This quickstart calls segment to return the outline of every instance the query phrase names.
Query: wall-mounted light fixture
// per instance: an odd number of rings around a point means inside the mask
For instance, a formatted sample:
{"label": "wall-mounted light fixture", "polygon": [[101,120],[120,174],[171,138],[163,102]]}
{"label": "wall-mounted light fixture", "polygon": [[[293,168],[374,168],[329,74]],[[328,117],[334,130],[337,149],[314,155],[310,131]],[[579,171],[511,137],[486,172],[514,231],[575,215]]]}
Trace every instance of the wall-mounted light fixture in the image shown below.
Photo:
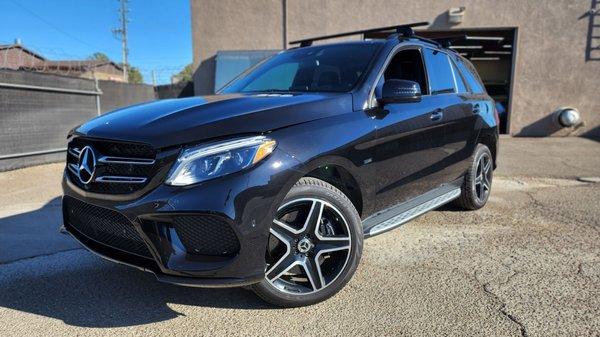
{"label": "wall-mounted light fixture", "polygon": [[579,112],[577,109],[570,107],[561,107],[555,111],[556,120],[560,126],[565,127],[571,127],[579,125],[581,122],[581,117]]}
{"label": "wall-mounted light fixture", "polygon": [[448,10],[448,22],[451,24],[458,24],[462,23],[463,19],[466,9],[466,7],[453,7]]}

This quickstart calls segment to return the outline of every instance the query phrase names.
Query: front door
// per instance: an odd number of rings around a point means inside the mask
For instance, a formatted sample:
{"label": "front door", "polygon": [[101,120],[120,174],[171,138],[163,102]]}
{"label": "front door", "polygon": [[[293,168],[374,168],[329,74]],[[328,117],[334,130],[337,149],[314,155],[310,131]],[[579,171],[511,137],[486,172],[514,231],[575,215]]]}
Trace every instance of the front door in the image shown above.
{"label": "front door", "polygon": [[422,55],[422,50],[416,47],[398,51],[393,57],[383,73],[375,91],[375,97],[381,97],[380,89],[386,80],[395,79],[409,80],[418,83],[421,89],[422,97],[421,102],[401,103],[393,103],[377,107],[374,114],[377,136],[377,146],[375,160],[375,165],[377,177],[375,189],[378,208],[384,209],[418,196],[436,187],[437,182],[431,177],[435,174],[434,165],[442,159],[443,153],[439,146],[440,140],[444,138],[444,121],[442,112],[436,104],[436,98],[431,95]]}
{"label": "front door", "polygon": [[378,187],[376,192],[379,208],[384,209],[418,196],[436,187],[438,182],[431,178],[436,176],[435,166],[442,158],[442,151],[437,140],[444,137],[444,125],[442,120],[436,119],[439,112],[436,105],[432,105],[433,98],[425,95],[420,102],[387,104],[384,108],[386,112],[385,116],[376,122],[378,142],[376,161],[376,167]]}

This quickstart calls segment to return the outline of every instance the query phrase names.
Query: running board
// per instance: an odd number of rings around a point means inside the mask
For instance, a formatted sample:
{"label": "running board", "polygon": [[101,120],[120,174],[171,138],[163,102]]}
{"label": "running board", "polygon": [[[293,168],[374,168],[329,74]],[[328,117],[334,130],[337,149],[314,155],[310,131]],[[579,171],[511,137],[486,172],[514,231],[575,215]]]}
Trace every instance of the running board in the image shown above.
{"label": "running board", "polygon": [[[391,208],[368,218],[363,221],[363,229],[364,237],[367,238],[377,235],[398,227],[407,222],[415,218],[441,206],[459,197],[461,193],[460,187],[449,186],[439,195],[440,191],[433,191],[402,204]],[[431,193],[438,196],[432,198]]]}

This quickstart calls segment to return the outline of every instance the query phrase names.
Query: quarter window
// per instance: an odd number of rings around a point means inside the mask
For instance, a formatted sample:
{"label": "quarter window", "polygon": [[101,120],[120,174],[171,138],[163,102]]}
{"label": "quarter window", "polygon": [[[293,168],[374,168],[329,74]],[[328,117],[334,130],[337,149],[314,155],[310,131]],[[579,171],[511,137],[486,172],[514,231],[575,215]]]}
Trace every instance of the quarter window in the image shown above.
{"label": "quarter window", "polygon": [[450,61],[448,57],[445,53],[429,49],[425,49],[425,60],[431,88],[431,94],[436,94],[451,93],[455,92],[454,78],[451,67]]}
{"label": "quarter window", "polygon": [[463,60],[459,58],[457,65],[462,74],[465,78],[472,92],[477,94],[481,93],[485,93],[485,89],[479,78],[476,71],[472,65],[467,63]]}
{"label": "quarter window", "polygon": [[464,93],[468,92],[468,90],[462,76],[461,75],[455,64],[455,62],[451,62],[451,64],[453,72],[457,87],[457,92],[460,93]]}

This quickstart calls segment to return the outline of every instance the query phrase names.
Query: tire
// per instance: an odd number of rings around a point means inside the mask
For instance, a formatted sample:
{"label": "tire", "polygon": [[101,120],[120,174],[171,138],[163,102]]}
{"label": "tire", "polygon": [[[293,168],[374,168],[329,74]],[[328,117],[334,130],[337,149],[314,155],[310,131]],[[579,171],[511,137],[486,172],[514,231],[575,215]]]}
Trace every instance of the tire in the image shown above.
{"label": "tire", "polygon": [[271,226],[269,242],[266,253],[267,265],[264,280],[250,287],[264,301],[279,307],[296,307],[314,304],[330,298],[345,286],[356,270],[362,254],[363,241],[362,222],[353,204],[340,190],[320,179],[306,177],[299,180],[285,197]]}
{"label": "tire", "polygon": [[491,191],[493,175],[493,158],[488,147],[482,144],[478,144],[472,157],[472,161],[470,166],[466,173],[460,196],[454,203],[456,206],[466,210],[476,210],[482,208],[486,203],[489,198]]}

